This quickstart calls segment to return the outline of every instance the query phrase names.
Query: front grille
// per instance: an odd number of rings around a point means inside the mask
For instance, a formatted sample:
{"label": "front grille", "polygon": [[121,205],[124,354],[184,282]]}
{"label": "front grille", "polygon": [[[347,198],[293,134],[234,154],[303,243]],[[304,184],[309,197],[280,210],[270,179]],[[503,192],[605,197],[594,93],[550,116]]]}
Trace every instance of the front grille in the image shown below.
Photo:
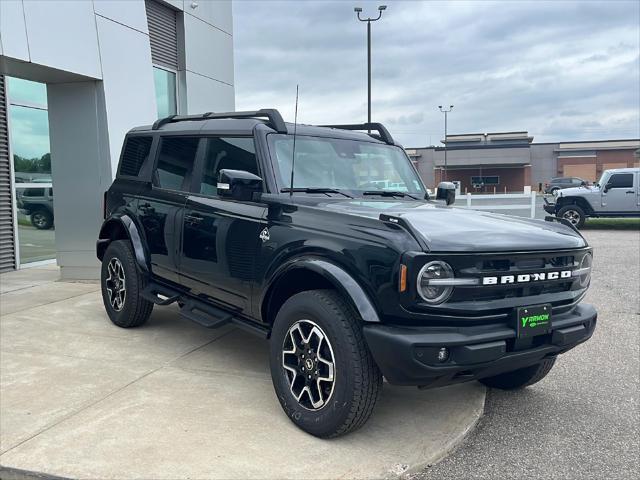
{"label": "front grille", "polygon": [[414,305],[422,312],[441,316],[502,318],[511,317],[518,306],[549,303],[554,307],[554,311],[564,311],[572,306],[583,296],[585,289],[581,287],[577,277],[538,280],[498,284],[483,284],[483,278],[510,276],[517,277],[543,273],[558,272],[578,269],[582,258],[591,249],[585,249],[550,252],[540,252],[425,255],[417,258],[415,268],[416,273],[426,263],[437,258],[446,262],[453,267],[455,278],[476,278],[478,285],[455,286],[451,298],[439,305],[429,305],[421,301],[419,296],[414,297]]}
{"label": "front grille", "polygon": [[486,301],[546,294],[570,291],[574,281],[569,282],[564,282],[550,283],[543,285],[536,285],[528,287],[521,287],[521,286],[496,288],[480,287],[457,287],[449,300],[454,302],[467,301]]}

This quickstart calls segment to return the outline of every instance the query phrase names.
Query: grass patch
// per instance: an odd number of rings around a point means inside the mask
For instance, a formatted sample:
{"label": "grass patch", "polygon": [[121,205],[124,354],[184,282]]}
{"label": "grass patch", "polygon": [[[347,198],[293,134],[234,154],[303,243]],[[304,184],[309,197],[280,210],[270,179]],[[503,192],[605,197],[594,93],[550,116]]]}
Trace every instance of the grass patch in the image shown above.
{"label": "grass patch", "polygon": [[591,219],[587,219],[582,229],[586,230],[591,229],[602,229],[625,230],[640,230],[640,218],[593,218]]}

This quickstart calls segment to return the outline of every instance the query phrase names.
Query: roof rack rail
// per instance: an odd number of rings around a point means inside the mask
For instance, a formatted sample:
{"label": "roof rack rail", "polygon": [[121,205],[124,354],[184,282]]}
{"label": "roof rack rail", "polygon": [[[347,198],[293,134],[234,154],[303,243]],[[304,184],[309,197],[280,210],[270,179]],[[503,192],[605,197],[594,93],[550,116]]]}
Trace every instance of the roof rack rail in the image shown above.
{"label": "roof rack rail", "polygon": [[334,125],[322,125],[322,127],[356,131],[357,130],[366,130],[368,131],[373,130],[377,131],[381,140],[388,144],[392,145],[396,144],[393,138],[387,129],[380,123],[364,123],[362,124],[356,124]]}
{"label": "roof rack rail", "polygon": [[223,113],[208,112],[203,114],[191,115],[173,115],[159,119],[152,125],[152,130],[157,130],[166,124],[183,121],[193,121],[215,119],[225,119],[268,118],[268,124],[279,133],[287,133],[287,128],[283,119],[278,110],[274,109],[262,109],[255,111],[227,112]]}

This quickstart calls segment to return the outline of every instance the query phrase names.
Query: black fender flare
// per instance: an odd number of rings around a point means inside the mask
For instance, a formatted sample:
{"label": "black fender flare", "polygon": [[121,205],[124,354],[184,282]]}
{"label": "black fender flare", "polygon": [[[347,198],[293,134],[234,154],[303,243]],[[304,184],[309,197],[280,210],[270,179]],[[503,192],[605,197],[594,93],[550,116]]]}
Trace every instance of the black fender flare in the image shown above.
{"label": "black fender flare", "polygon": [[103,223],[101,227],[98,240],[96,245],[97,257],[101,260],[104,252],[113,239],[109,233],[115,224],[119,224],[123,229],[132,245],[135,255],[137,264],[141,271],[147,274],[151,272],[150,265],[143,241],[137,226],[130,216],[126,214],[116,214],[106,219]]}
{"label": "black fender flare", "polygon": [[584,211],[586,215],[591,215],[595,212],[593,208],[589,201],[582,197],[568,196],[557,197],[556,204],[556,215],[559,211],[559,210],[565,206],[574,204],[580,207]]}
{"label": "black fender flare", "polygon": [[296,269],[304,269],[312,271],[320,275],[330,282],[334,287],[348,299],[349,299],[363,320],[368,323],[380,323],[380,319],[374,305],[367,294],[358,282],[346,271],[341,267],[329,261],[317,258],[309,257],[302,257],[293,260],[280,267],[274,274],[269,282],[262,299],[261,303],[267,299],[274,286],[283,275]]}

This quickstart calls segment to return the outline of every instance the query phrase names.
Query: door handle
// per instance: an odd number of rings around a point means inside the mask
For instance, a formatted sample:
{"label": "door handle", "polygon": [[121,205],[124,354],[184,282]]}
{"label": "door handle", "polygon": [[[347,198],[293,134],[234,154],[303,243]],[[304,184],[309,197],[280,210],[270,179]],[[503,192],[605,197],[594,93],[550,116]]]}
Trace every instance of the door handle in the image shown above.
{"label": "door handle", "polygon": [[145,213],[153,213],[155,212],[155,208],[150,204],[149,203],[145,203],[145,204],[140,205],[139,204],[138,209]]}
{"label": "door handle", "polygon": [[636,192],[632,190],[629,191],[627,191],[626,194],[633,194]]}
{"label": "door handle", "polygon": [[193,225],[198,224],[202,222],[204,218],[202,216],[198,215],[185,215],[184,219],[186,223]]}

